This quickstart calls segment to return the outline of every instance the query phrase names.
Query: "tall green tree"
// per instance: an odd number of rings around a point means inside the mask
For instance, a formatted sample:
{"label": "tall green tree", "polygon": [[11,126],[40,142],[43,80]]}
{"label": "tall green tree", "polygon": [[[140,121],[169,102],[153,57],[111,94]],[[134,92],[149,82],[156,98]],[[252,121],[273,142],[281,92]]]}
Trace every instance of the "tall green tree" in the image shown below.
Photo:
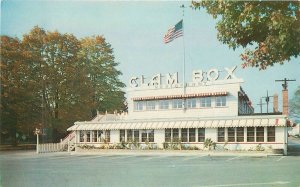
{"label": "tall green tree", "polygon": [[0,121],[1,125],[1,132],[8,132],[12,141],[12,144],[17,145],[16,134],[18,132],[23,131],[27,133],[31,131],[30,124],[31,119],[36,118],[35,111],[36,105],[32,102],[33,96],[31,88],[30,79],[28,75],[30,72],[30,68],[27,60],[28,56],[21,43],[17,38],[13,38],[6,36],[1,36],[1,102],[0,108],[1,112],[1,117]]}
{"label": "tall green tree", "polygon": [[101,36],[95,36],[93,37],[87,37],[81,40],[81,49],[79,53],[80,62],[84,63],[87,77],[89,77],[93,91],[93,95],[92,97],[94,105],[93,111],[94,115],[96,110],[103,112],[107,111],[112,112],[116,110],[125,110],[124,101],[125,103],[124,92],[120,89],[126,86],[119,79],[121,72],[118,70],[116,68],[118,64],[115,60],[112,49],[110,44],[106,42],[105,38]]}
{"label": "tall green tree", "polygon": [[32,80],[36,86],[35,92],[42,107],[40,123],[45,127],[53,129],[56,131],[64,131],[75,120],[82,120],[89,116],[88,113],[90,106],[89,99],[90,85],[87,84],[87,78],[82,70],[84,65],[78,61],[77,54],[80,49],[80,43],[75,36],[68,34],[61,34],[58,32],[46,32],[42,29],[36,26],[30,33],[25,35],[23,39],[23,44],[31,54],[32,59],[31,63],[32,73]]}
{"label": "tall green tree", "polygon": [[291,118],[295,120],[298,124],[300,121],[300,85],[297,90],[295,92],[293,97],[290,101],[289,113],[290,113]]}
{"label": "tall green tree", "polygon": [[[81,120],[89,120],[95,115],[97,110],[101,112],[107,111],[112,112],[116,110],[123,110],[125,98],[122,89],[124,85],[119,79],[121,73],[117,68],[118,63],[115,62],[113,50],[110,44],[106,42],[104,37],[100,36],[93,37],[89,37],[79,40],[73,34],[62,34],[57,31],[50,32],[36,26],[28,33],[24,35],[21,41],[19,39],[1,35],[1,132],[9,132],[11,137],[15,139],[16,132],[26,132],[29,136],[36,127],[50,129],[48,136],[50,141],[57,141],[60,137],[55,136],[63,132],[76,121]],[[16,143],[16,139],[12,142]]]}
{"label": "tall green tree", "polygon": [[264,69],[277,63],[282,64],[287,61],[291,60],[292,57],[298,57],[300,53],[300,4],[296,1],[212,1],[192,1],[192,8],[197,9],[204,8],[208,14],[212,15],[214,19],[218,20],[216,27],[218,31],[217,38],[223,43],[234,49],[241,47],[246,48],[245,52],[240,56],[243,62],[243,67],[250,66],[259,67],[260,69]]}

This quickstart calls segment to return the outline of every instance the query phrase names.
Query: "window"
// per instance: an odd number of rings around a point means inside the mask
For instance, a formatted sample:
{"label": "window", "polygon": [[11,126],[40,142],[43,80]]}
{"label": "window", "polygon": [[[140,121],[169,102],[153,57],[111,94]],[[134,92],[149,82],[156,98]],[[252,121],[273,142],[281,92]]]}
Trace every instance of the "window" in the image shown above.
{"label": "window", "polygon": [[264,142],[264,127],[256,127],[256,142]]}
{"label": "window", "polygon": [[228,142],[235,142],[235,128],[229,128],[227,129],[228,133]]}
{"label": "window", "polygon": [[105,138],[107,142],[110,142],[110,130],[106,130],[105,133]]}
{"label": "window", "polygon": [[195,142],[196,141],[195,138],[195,130],[197,129],[191,128],[189,130],[189,142]]}
{"label": "window", "polygon": [[143,110],[144,102],[142,101],[135,101],[134,104],[134,110],[139,111]]}
{"label": "window", "polygon": [[205,140],[205,128],[198,128],[198,142],[204,142]]}
{"label": "window", "polygon": [[120,130],[120,142],[124,142],[125,140],[125,130]]}
{"label": "window", "polygon": [[142,142],[146,142],[146,141],[150,142],[154,142],[154,130],[146,130],[142,131]]}
{"label": "window", "polygon": [[187,101],[187,108],[196,108],[196,99],[194,98],[189,99],[185,100]]}
{"label": "window", "polygon": [[171,129],[165,129],[165,142],[171,142]]}
{"label": "window", "polygon": [[147,101],[146,104],[146,109],[149,110],[155,110],[155,101]]}
{"label": "window", "polygon": [[147,132],[146,131],[142,131],[142,142],[146,142],[147,138]]}
{"label": "window", "polygon": [[84,131],[80,131],[80,142],[84,142]]}
{"label": "window", "polygon": [[150,130],[152,131],[148,132],[148,138],[149,142],[154,142],[154,130]]}
{"label": "window", "polygon": [[139,130],[134,130],[134,141],[139,142],[140,141],[139,138]]}
{"label": "window", "polygon": [[218,96],[220,97],[216,97],[216,106],[219,107],[226,106],[226,96]]}
{"label": "window", "polygon": [[244,127],[237,127],[236,131],[237,129],[237,142],[244,142]]}
{"label": "window", "polygon": [[174,99],[172,103],[172,107],[175,108],[182,108],[183,106],[183,101],[180,99]]}
{"label": "window", "polygon": [[218,142],[225,142],[225,128],[218,128]]}
{"label": "window", "polygon": [[132,134],[133,136],[133,131],[131,130],[127,130],[127,142],[132,142],[133,141],[133,137]]}
{"label": "window", "polygon": [[181,129],[181,138],[182,142],[188,142],[188,129]]}
{"label": "window", "polygon": [[255,137],[254,127],[247,127],[247,142],[254,142],[254,135]]}
{"label": "window", "polygon": [[172,129],[172,141],[175,142],[179,142],[179,129]]}
{"label": "window", "polygon": [[200,107],[211,107],[211,97],[203,97],[201,98],[200,99]]}
{"label": "window", "polygon": [[275,127],[267,127],[267,141],[270,142],[275,142]]}
{"label": "window", "polygon": [[169,100],[160,100],[159,103],[159,109],[169,109]]}
{"label": "window", "polygon": [[102,138],[103,131],[101,130],[99,131],[98,132],[98,142],[103,142],[103,136]]}
{"label": "window", "polygon": [[90,131],[87,131],[86,134],[87,139],[86,142],[90,142],[91,140],[91,136]]}
{"label": "window", "polygon": [[93,142],[97,142],[97,131],[91,131],[93,132],[92,136],[93,138]]}

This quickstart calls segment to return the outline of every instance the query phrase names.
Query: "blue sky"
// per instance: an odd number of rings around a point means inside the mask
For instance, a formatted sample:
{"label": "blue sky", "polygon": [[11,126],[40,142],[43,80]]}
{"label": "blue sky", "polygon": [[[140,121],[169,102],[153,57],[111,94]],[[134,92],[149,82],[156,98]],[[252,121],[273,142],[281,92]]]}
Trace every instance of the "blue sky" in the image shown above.
{"label": "blue sky", "polygon": [[216,37],[217,32],[215,28],[216,21],[202,10],[195,11],[189,8],[190,2],[166,1],[162,2],[154,1],[140,1],[126,2],[115,1],[111,2],[105,1],[28,1],[5,0],[1,2],[1,35],[8,35],[14,37],[22,38],[23,34],[27,33],[36,25],[37,25],[49,31],[57,30],[62,33],[71,33],[80,38],[95,35],[103,35],[112,46],[114,50],[116,61],[120,63],[119,68],[123,73],[121,80],[127,84],[130,77],[143,75],[150,77],[155,74],[160,73],[164,74],[178,72],[181,80],[182,72],[183,51],[182,38],[179,38],[167,45],[163,44],[163,37],[166,32],[171,26],[176,24],[182,17],[182,10],[179,8],[181,4],[185,4],[186,8],[184,17],[186,61],[186,80],[191,82],[192,76],[192,70],[198,69],[207,70],[214,68],[221,70],[225,67],[232,67],[236,65],[239,66],[235,72],[238,78],[243,78],[245,82],[242,86],[252,101],[256,112],[259,112],[258,102],[260,97],[265,96],[268,89],[271,96],[276,91],[279,95],[279,103],[281,103],[281,83],[275,83],[274,79],[279,79],[288,78],[298,80],[289,84],[289,97],[291,98],[297,87],[300,86],[300,63],[299,58],[294,58],[283,65],[276,65],[260,72],[257,68],[250,68],[242,69],[239,55],[242,53],[243,49],[238,49],[234,51],[218,41]]}

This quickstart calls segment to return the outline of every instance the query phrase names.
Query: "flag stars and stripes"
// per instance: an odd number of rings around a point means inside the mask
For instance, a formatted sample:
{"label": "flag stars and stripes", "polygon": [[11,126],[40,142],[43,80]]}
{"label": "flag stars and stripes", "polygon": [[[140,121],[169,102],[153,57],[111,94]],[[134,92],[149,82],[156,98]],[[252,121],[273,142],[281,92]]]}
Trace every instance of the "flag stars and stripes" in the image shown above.
{"label": "flag stars and stripes", "polygon": [[173,40],[182,36],[183,36],[183,20],[180,21],[174,26],[168,30],[164,37],[164,43],[166,44],[173,41]]}

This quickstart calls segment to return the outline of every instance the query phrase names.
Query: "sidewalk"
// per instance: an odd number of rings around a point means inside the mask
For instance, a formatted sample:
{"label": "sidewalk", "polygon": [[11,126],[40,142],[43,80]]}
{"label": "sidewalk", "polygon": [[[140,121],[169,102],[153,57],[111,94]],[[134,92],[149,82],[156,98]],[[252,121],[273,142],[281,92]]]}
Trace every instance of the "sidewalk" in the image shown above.
{"label": "sidewalk", "polygon": [[128,156],[238,156],[259,157],[276,156],[280,156],[283,154],[276,154],[260,151],[261,152],[255,151],[210,151],[188,150],[109,150],[111,149],[105,150],[106,149],[103,150],[93,151],[75,152],[71,152],[71,155],[101,155]]}

